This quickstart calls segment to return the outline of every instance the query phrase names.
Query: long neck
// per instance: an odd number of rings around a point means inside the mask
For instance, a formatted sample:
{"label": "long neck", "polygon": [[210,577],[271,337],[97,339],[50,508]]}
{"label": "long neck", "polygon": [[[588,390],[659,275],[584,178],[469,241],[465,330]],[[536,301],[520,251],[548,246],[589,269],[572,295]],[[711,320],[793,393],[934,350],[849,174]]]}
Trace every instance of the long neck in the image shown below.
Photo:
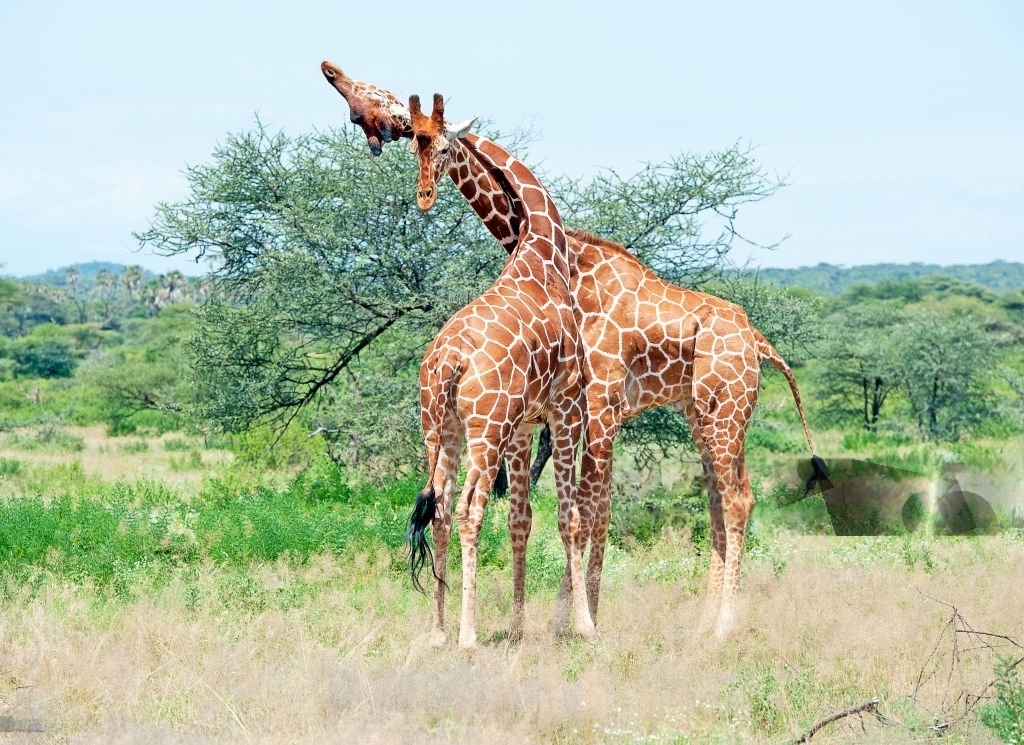
{"label": "long neck", "polygon": [[[451,159],[448,174],[467,202],[506,252],[511,255],[518,246],[521,218],[513,203],[483,165],[459,139],[453,141],[450,153]],[[462,139],[471,143],[477,143],[482,138],[470,132]]]}
{"label": "long neck", "polygon": [[[506,252],[511,255],[515,250],[518,244],[521,221],[509,199],[483,166],[464,146],[461,140],[455,140],[452,144],[448,174],[467,202]],[[392,114],[407,124],[400,136],[412,138],[411,117],[406,106],[395,99],[391,108]],[[470,132],[464,139],[474,143],[481,138]]]}
{"label": "long neck", "polygon": [[500,190],[519,223],[519,244],[516,258],[522,258],[523,252],[534,253],[545,263],[550,262],[558,275],[568,281],[568,254],[567,241],[559,213],[546,189],[524,163],[490,140],[477,136],[463,138],[463,145],[470,155],[486,173],[491,182]]}

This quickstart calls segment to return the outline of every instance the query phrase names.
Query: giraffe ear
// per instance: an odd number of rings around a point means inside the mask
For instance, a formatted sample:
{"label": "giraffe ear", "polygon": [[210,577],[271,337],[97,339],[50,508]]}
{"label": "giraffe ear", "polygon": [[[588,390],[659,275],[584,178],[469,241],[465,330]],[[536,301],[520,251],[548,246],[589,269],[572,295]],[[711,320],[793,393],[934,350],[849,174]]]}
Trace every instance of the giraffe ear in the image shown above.
{"label": "giraffe ear", "polygon": [[457,138],[461,138],[465,136],[476,122],[478,117],[474,117],[459,124],[446,126],[445,134],[446,138],[450,141]]}

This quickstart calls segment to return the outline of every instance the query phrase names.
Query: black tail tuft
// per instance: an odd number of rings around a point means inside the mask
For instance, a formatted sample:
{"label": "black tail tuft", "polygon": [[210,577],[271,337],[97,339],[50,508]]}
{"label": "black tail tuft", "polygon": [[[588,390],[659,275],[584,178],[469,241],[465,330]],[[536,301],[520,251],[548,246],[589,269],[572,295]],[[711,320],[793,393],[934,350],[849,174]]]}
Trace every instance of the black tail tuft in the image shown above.
{"label": "black tail tuft", "polygon": [[417,497],[413,512],[409,519],[406,536],[410,551],[410,569],[414,586],[418,591],[426,593],[419,579],[419,574],[429,558],[432,571],[436,577],[432,552],[426,538],[426,529],[432,522],[435,516],[437,503],[434,491],[432,486],[427,486]]}
{"label": "black tail tuft", "polygon": [[829,479],[830,475],[830,471],[827,465],[823,459],[815,454],[811,459],[812,474],[806,483],[803,496],[806,497],[815,487],[820,485],[821,490],[825,491],[833,487]]}

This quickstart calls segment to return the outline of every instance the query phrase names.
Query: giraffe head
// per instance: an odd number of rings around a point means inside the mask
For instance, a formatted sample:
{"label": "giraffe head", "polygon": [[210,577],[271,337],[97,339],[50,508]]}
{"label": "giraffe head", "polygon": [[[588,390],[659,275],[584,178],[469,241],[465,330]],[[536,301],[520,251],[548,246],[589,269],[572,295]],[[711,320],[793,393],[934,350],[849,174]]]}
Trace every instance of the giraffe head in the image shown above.
{"label": "giraffe head", "polygon": [[432,208],[437,198],[437,184],[447,174],[451,159],[450,150],[453,140],[465,136],[476,121],[475,117],[457,126],[446,126],[444,119],[444,104],[442,94],[435,93],[433,97],[433,108],[429,117],[422,112],[419,96],[411,95],[409,101],[409,110],[413,136],[409,151],[417,156],[419,164],[417,202],[420,209],[426,211]]}
{"label": "giraffe head", "polygon": [[350,109],[350,120],[361,128],[366,136],[369,149],[373,155],[380,155],[383,144],[396,140],[409,132],[408,112],[405,107],[390,91],[351,79],[338,67],[326,59],[321,65],[322,72],[326,79],[346,100]]}

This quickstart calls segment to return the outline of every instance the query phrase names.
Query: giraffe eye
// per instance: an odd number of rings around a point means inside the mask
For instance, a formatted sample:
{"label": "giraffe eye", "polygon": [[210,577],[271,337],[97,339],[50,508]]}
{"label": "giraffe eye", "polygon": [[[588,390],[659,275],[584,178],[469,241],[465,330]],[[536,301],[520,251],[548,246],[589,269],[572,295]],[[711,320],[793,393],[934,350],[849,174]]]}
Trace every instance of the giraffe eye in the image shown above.
{"label": "giraffe eye", "polygon": [[450,149],[450,145],[446,146],[440,150],[440,155],[446,155],[448,154]]}

